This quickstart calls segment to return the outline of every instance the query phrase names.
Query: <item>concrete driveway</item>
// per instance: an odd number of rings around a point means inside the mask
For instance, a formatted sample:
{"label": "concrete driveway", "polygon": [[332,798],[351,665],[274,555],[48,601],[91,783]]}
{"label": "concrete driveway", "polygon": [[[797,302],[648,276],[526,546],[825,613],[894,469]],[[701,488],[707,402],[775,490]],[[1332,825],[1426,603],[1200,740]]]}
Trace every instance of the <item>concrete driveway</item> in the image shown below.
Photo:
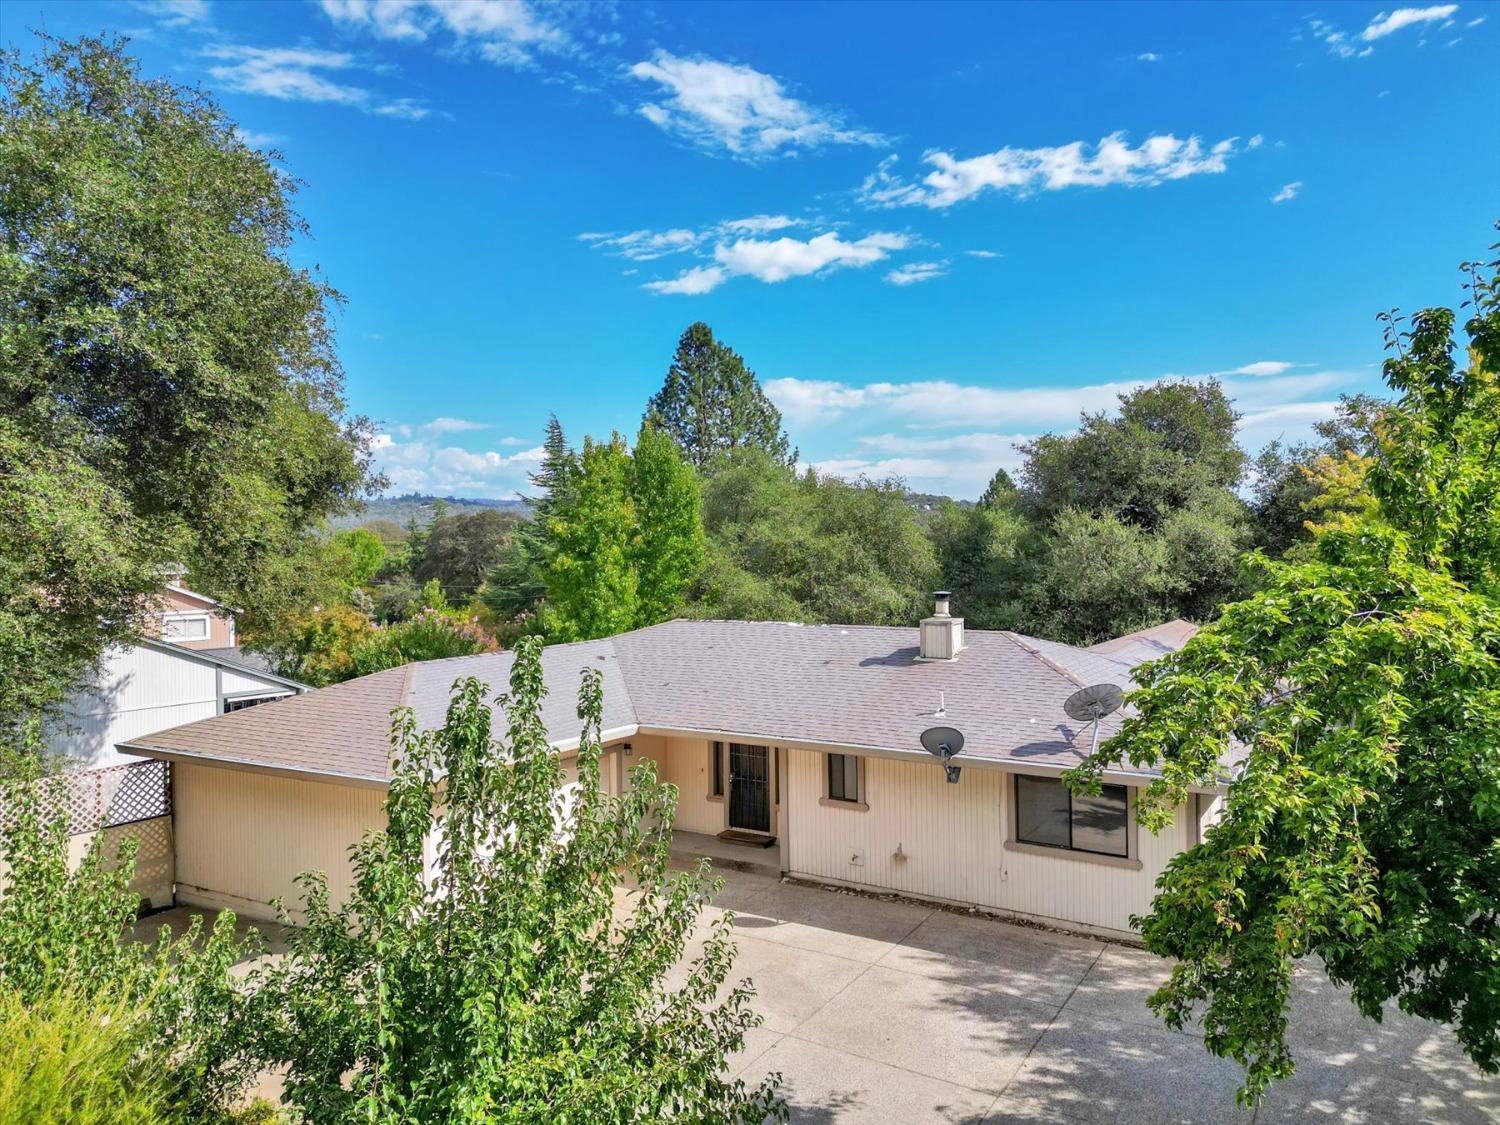
{"label": "concrete driveway", "polygon": [[896,901],[879,900],[730,870],[714,910],[734,909],[739,952],[734,976],[752,978],[764,1021],[734,1063],[734,1073],[752,1082],[779,1071],[795,1123],[1020,1122],[1367,1122],[1500,1122],[1500,1081],[1480,1075],[1441,1028],[1392,1012],[1381,1025],[1364,1020],[1317,970],[1300,973],[1290,1033],[1299,1070],[1253,1113],[1235,1107],[1239,1068],[1207,1054],[1196,1036],[1167,1030],[1145,1007],[1144,1000],[1165,975],[1162,961],[1139,950]]}

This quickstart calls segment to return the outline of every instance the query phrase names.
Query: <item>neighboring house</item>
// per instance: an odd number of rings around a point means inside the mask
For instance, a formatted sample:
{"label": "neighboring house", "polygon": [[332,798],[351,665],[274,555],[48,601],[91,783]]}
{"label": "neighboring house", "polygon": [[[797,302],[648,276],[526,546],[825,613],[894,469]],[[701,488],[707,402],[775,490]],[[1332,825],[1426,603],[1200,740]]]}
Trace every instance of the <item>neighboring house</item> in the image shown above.
{"label": "neighboring house", "polygon": [[[1108,772],[1100,798],[1073,798],[1057,777],[1088,751],[1090,730],[1065,715],[1062,703],[1081,686],[1107,681],[1127,688],[1136,655],[1174,648],[1192,629],[1178,622],[1123,639],[1127,657],[1000,632],[969,631],[941,605],[918,629],[679,620],[602,640],[551,646],[544,651],[545,723],[571,779],[580,730],[575,696],[583,667],[603,673],[604,780],[613,793],[624,789],[631,765],[648,758],[679,791],[678,833],[735,834],[774,846],[753,853],[796,877],[962,904],[1081,929],[1127,933],[1129,915],[1147,910],[1158,874],[1215,818],[1223,788],[1196,793],[1160,836],[1137,831],[1135,793],[1152,775],[1127,767]],[[496,653],[415,664],[370,675],[279,704],[125,740],[121,750],[172,763],[176,801],[177,901],[265,918],[278,895],[297,902],[296,874],[325,869],[336,898],[349,890],[348,846],[382,823],[392,709],[410,705],[424,728],[441,725],[454,679],[476,675],[498,694],[507,684],[513,655]],[[956,726],[966,737],[956,785],[918,742],[923,729]],[[1105,739],[1119,728],[1118,713],[1101,724]]]}
{"label": "neighboring house", "polygon": [[139,848],[135,886],[155,907],[171,904],[175,884],[170,773],[163,765],[119,753],[117,745],[160,730],[290,697],[309,689],[239,655],[233,615],[211,599],[181,586],[181,574],[173,574],[159,600],[160,616],[149,628],[150,635],[108,650],[91,677],[65,700],[45,733],[48,750],[70,760],[64,780],[72,822],[74,859],[82,857],[94,833],[103,829],[110,850],[126,837],[137,839]]}

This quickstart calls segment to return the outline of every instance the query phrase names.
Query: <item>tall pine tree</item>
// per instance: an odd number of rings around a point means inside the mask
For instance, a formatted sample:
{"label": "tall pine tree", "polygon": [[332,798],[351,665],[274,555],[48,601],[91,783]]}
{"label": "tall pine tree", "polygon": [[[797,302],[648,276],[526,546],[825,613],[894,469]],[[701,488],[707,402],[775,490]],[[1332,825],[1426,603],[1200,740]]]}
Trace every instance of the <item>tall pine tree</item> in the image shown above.
{"label": "tall pine tree", "polygon": [[716,338],[707,323],[695,322],[683,332],[661,390],[649,400],[644,420],[673,438],[694,467],[703,468],[716,454],[748,447],[762,449],[778,461],[789,464],[797,459],[782,428],[781,413],[764,393],[757,378],[740,355]]}

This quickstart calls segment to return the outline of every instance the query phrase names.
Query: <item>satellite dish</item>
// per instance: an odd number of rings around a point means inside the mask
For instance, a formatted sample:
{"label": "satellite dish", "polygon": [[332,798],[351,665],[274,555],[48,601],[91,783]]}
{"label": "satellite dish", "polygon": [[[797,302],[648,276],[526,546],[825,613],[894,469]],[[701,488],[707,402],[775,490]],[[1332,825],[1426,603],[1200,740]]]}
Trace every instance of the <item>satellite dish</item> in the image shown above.
{"label": "satellite dish", "polygon": [[1094,722],[1119,708],[1123,702],[1123,693],[1120,687],[1112,683],[1102,683],[1083,688],[1069,696],[1063,706],[1067,715],[1077,721]]}
{"label": "satellite dish", "polygon": [[950,759],[961,751],[965,741],[962,733],[955,728],[947,727],[936,727],[925,730],[919,737],[924,748],[942,761],[948,783],[956,784],[959,778],[961,767],[951,764]]}
{"label": "satellite dish", "polygon": [[1123,693],[1120,687],[1112,683],[1101,683],[1082,688],[1068,697],[1063,706],[1066,714],[1075,721],[1092,723],[1092,737],[1091,754],[1098,749],[1098,720],[1116,710],[1123,704]]}

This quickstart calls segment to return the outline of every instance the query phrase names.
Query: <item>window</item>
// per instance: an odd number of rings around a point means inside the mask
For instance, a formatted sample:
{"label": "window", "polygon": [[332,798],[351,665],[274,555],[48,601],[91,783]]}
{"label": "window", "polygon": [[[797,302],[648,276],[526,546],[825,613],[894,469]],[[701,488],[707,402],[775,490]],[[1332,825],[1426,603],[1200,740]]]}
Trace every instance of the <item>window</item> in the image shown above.
{"label": "window", "polygon": [[283,697],[278,695],[264,695],[260,696],[235,698],[226,698],[223,702],[223,713],[226,714],[276,700]]}
{"label": "window", "polygon": [[168,615],[163,618],[162,639],[169,641],[206,639],[209,635],[209,621],[207,615]]}
{"label": "window", "polygon": [[1060,780],[1017,775],[1015,780],[1016,808],[1015,838],[1018,842],[1121,857],[1128,857],[1128,794],[1125,786],[1105,785],[1098,797],[1075,796]]}
{"label": "window", "polygon": [[711,796],[723,798],[725,792],[723,743],[716,741],[711,743],[711,756],[712,760],[711,771],[712,784],[711,789]]}
{"label": "window", "polygon": [[828,799],[856,803],[860,801],[859,784],[859,758],[853,755],[841,754],[826,754],[828,775]]}

